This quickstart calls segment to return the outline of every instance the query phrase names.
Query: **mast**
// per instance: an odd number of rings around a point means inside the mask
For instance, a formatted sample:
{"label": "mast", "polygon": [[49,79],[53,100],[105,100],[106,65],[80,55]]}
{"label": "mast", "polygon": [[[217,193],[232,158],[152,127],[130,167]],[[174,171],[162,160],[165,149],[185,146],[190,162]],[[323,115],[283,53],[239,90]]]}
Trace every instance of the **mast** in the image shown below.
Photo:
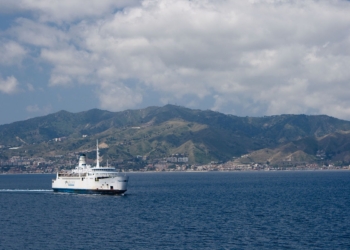
{"label": "mast", "polygon": [[99,164],[99,152],[98,143],[98,139],[97,141],[97,145],[96,149],[97,147],[96,152],[96,167],[99,168],[100,167]]}

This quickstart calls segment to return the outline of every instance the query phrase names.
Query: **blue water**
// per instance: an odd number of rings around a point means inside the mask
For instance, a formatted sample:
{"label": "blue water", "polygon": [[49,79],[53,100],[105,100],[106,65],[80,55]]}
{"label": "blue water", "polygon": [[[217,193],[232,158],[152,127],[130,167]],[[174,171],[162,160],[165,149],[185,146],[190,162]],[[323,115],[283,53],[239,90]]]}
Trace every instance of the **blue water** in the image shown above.
{"label": "blue water", "polygon": [[83,195],[54,193],[50,191],[52,175],[0,175],[0,249],[350,249],[350,171],[335,172],[235,172],[223,173],[219,172],[199,173],[130,173],[129,187],[125,196]]}

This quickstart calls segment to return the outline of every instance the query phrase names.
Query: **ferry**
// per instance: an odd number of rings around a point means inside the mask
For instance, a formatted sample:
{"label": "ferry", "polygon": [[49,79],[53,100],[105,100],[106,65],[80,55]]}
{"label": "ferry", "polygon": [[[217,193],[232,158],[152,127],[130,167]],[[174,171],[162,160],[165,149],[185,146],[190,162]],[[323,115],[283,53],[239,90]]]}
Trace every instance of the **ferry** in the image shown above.
{"label": "ferry", "polygon": [[113,167],[109,167],[107,162],[107,166],[105,167],[100,166],[99,161],[99,153],[98,142],[97,140],[96,159],[96,166],[94,167],[86,164],[86,154],[80,154],[79,158],[79,162],[75,169],[71,170],[64,170],[57,173],[56,178],[52,180],[52,188],[54,192],[78,193],[87,194],[100,194],[119,195],[125,193],[127,190],[127,186],[129,177],[119,172]]}

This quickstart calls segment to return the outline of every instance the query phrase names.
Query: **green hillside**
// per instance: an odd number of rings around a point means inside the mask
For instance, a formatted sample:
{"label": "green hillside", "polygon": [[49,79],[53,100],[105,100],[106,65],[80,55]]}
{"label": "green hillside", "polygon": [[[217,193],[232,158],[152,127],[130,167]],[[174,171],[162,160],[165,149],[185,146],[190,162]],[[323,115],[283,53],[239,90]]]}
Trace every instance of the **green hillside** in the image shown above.
{"label": "green hillside", "polygon": [[[329,159],[348,160],[350,151],[350,122],[323,115],[318,116],[296,115],[286,115],[258,117],[238,117],[208,110],[204,111],[191,109],[173,105],[167,105],[163,107],[150,107],[138,110],[128,110],[120,112],[112,112],[95,109],[84,112],[74,113],[63,111],[44,116],[0,126],[0,157],[5,158],[15,155],[45,156],[65,155],[71,152],[94,151],[96,138],[103,144],[100,156],[114,160],[130,159],[138,156],[142,156],[148,159],[159,159],[174,154],[183,154],[189,157],[190,163],[207,163],[211,161],[227,161],[245,154],[250,154],[244,161],[265,162],[277,162],[289,159],[297,161],[312,161],[317,160],[317,152],[322,151]],[[9,150],[10,147],[22,147],[17,150]],[[54,141],[58,137],[62,141]]]}

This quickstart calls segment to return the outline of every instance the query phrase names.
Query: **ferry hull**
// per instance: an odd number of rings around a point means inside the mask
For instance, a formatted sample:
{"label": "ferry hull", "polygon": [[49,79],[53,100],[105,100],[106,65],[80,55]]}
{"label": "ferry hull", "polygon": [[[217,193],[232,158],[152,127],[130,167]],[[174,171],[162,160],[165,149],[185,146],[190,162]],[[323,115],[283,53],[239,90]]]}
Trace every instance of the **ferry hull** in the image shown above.
{"label": "ferry hull", "polygon": [[89,189],[78,189],[60,188],[53,188],[53,191],[56,192],[70,193],[83,194],[93,194],[112,195],[120,195],[126,192],[128,190],[107,190]]}

